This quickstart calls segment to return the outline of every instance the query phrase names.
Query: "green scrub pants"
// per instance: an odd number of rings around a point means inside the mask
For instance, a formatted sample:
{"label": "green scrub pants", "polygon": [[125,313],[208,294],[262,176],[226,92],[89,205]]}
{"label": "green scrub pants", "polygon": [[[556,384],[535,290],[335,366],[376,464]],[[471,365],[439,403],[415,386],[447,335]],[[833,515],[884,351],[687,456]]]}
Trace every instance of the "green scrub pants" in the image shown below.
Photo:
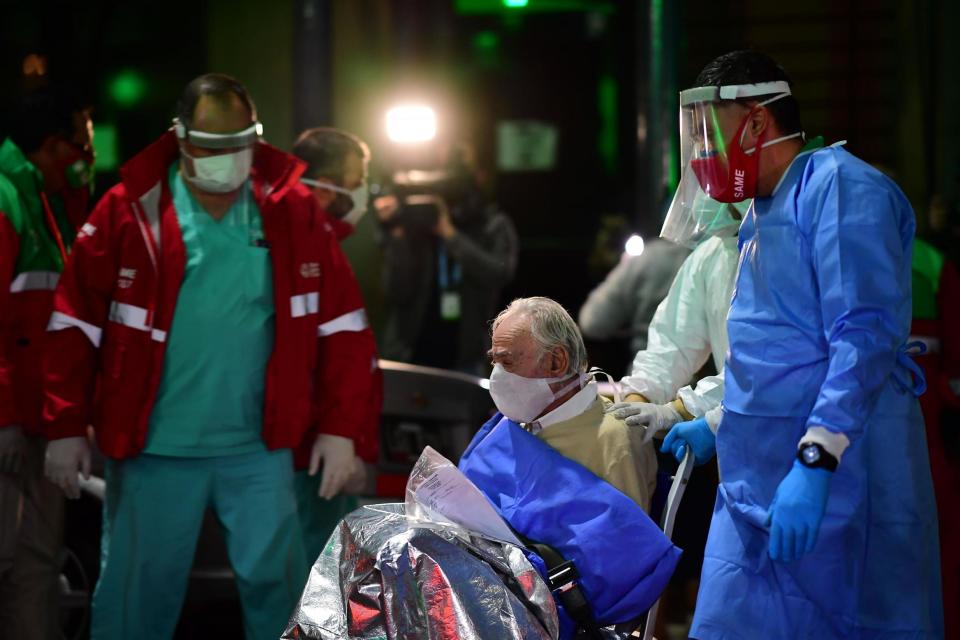
{"label": "green scrub pants", "polygon": [[[295,473],[294,481],[302,538],[308,564],[312,565],[324,549],[327,542],[340,520],[359,506],[357,497],[340,494],[329,500],[319,497],[318,492],[322,475],[321,472],[312,477],[305,471],[299,471]],[[307,566],[307,575],[311,567]]]}
{"label": "green scrub pants", "polygon": [[211,507],[224,529],[227,551],[239,588],[246,640],[277,640],[303,590],[306,567],[293,488],[293,468],[290,450],[216,457],[192,458],[145,455],[122,461],[108,461],[106,468],[107,493],[104,508],[101,573],[93,599],[91,637],[95,640],[130,638],[167,640],[173,636],[184,598],[205,509]]}

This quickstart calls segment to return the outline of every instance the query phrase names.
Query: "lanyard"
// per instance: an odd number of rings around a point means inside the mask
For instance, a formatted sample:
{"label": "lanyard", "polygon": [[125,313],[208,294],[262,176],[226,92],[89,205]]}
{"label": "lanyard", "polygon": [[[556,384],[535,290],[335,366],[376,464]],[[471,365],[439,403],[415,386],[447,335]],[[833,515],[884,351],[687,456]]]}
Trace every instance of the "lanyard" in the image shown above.
{"label": "lanyard", "polygon": [[45,193],[41,191],[40,196],[42,203],[46,222],[50,232],[55,241],[64,265],[66,264],[67,258],[67,254],[60,231]]}
{"label": "lanyard", "polygon": [[441,291],[446,291],[451,288],[451,284],[455,286],[461,282],[462,278],[462,268],[460,264],[455,262],[453,264],[453,271],[452,276],[448,271],[448,262],[452,262],[448,258],[446,250],[442,240],[438,245],[437,253],[438,257],[438,284]]}

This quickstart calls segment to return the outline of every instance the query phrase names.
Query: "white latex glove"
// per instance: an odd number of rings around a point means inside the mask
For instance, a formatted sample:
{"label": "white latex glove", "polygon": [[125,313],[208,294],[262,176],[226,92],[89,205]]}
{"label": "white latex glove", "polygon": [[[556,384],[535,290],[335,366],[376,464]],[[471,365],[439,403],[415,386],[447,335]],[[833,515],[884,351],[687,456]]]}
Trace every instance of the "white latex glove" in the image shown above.
{"label": "white latex glove", "polygon": [[613,414],[615,418],[624,420],[629,427],[641,427],[645,430],[643,438],[645,442],[649,442],[657,433],[668,430],[675,424],[684,420],[680,413],[669,404],[662,405],[658,404],[636,402],[630,403],[624,402],[611,405],[605,412]]}
{"label": "white latex glove", "polygon": [[708,425],[713,433],[717,434],[719,426],[723,417],[723,409],[722,405],[718,405],[718,406],[706,412],[703,417],[706,419]]}
{"label": "white latex glove", "polygon": [[85,479],[89,480],[91,471],[91,451],[86,436],[77,436],[53,440],[47,444],[45,459],[45,474],[50,481],[62,489],[67,498],[76,499],[80,497],[78,478],[81,472]]}
{"label": "white latex glove", "polygon": [[20,470],[25,452],[26,440],[19,425],[10,425],[5,427],[0,427],[0,473],[18,474]]}
{"label": "white latex glove", "polygon": [[330,499],[339,493],[355,473],[355,453],[353,439],[327,434],[319,434],[316,439],[312,448],[308,474],[314,477],[323,463],[322,477],[318,493],[321,498]]}

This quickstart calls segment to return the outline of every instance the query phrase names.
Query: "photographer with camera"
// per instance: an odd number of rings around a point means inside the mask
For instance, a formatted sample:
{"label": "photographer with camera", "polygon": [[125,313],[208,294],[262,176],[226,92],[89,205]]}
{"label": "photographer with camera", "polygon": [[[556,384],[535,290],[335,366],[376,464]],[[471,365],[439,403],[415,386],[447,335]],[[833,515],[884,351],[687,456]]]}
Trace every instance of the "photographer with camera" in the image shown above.
{"label": "photographer with camera", "polygon": [[385,358],[422,365],[453,369],[477,375],[486,375],[487,320],[496,311],[502,287],[512,280],[516,268],[518,245],[516,230],[511,220],[485,197],[474,151],[470,146],[461,144],[451,150],[444,169],[437,171],[407,171],[394,176],[394,193],[376,199],[374,204],[383,232],[384,266],[383,285],[388,314],[382,345]]}

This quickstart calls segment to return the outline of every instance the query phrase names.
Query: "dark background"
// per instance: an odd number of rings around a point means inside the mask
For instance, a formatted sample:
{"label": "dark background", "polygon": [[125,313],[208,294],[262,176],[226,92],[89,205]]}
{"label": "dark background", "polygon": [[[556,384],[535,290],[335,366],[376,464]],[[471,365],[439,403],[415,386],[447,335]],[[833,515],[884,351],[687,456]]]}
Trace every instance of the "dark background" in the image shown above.
{"label": "dark background", "polygon": [[[259,106],[268,140],[285,149],[305,127],[329,123],[352,130],[371,142],[376,173],[385,174],[402,158],[383,136],[383,112],[398,97],[423,97],[439,107],[441,134],[472,138],[488,161],[495,156],[497,122],[530,119],[553,124],[559,132],[557,164],[550,172],[491,173],[498,200],[515,221],[522,239],[519,273],[504,297],[539,294],[554,297],[574,312],[603,273],[589,268],[588,260],[602,215],[621,214],[645,237],[656,236],[676,177],[676,95],[712,57],[729,50],[751,46],[777,58],[794,78],[807,133],[825,135],[828,142],[847,140],[847,149],[893,174],[923,218],[932,193],[955,199],[960,191],[960,134],[954,114],[960,111],[960,92],[954,70],[960,50],[948,27],[960,23],[958,4],[944,0],[771,2],[529,0],[526,8],[509,9],[500,0],[253,0],[136,2],[109,0],[4,2],[0,37],[3,95],[10,95],[39,80],[53,78],[80,86],[94,106],[101,192],[116,180],[116,167],[168,127],[177,95],[187,80],[210,69],[233,74],[247,84]],[[379,259],[369,215],[346,247],[363,286],[375,323],[381,318]],[[46,58],[45,78],[24,75],[24,60],[31,52]]]}

